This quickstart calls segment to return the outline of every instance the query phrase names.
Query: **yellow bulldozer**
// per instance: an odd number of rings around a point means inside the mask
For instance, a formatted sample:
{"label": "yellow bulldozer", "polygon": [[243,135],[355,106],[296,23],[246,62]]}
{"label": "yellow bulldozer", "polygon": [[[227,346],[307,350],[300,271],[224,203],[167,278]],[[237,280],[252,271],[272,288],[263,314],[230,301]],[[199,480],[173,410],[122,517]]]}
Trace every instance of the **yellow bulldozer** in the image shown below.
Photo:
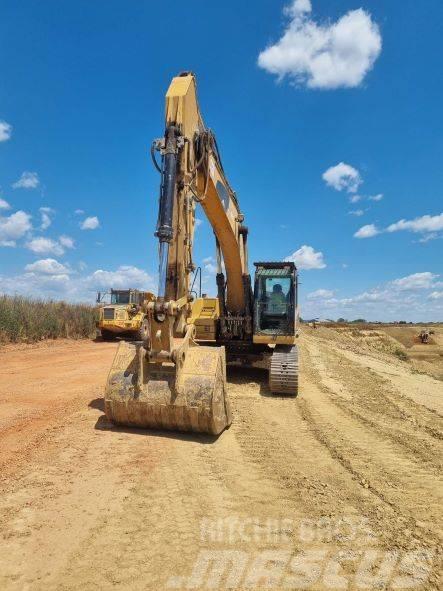
{"label": "yellow bulldozer", "polygon": [[[195,75],[186,71],[173,79],[166,94],[165,134],[153,142],[151,152],[153,162],[161,176],[158,219],[155,235],[159,241],[158,295],[143,304],[146,321],[146,337],[140,342],[120,342],[108,377],[105,394],[105,411],[108,419],[116,424],[140,427],[218,434],[231,424],[232,418],[227,392],[226,364],[260,365],[269,368],[269,390],[275,394],[295,396],[298,390],[298,350],[295,343],[298,335],[298,279],[296,267],[292,262],[255,262],[255,278],[252,286],[248,262],[248,229],[236,195],[227,180],[214,133],[204,125],[197,100]],[[193,250],[196,204],[200,204],[215,234],[217,297],[193,297],[192,281],[196,268],[193,258]]]}
{"label": "yellow bulldozer", "polygon": [[[153,299],[153,294],[135,289],[111,289],[110,292],[98,292],[96,301],[99,306],[96,328],[103,340],[108,341],[114,340],[118,337],[123,337],[143,341],[147,340],[148,334],[148,324],[144,308],[147,302]],[[104,299],[109,299],[110,302],[104,304]]]}

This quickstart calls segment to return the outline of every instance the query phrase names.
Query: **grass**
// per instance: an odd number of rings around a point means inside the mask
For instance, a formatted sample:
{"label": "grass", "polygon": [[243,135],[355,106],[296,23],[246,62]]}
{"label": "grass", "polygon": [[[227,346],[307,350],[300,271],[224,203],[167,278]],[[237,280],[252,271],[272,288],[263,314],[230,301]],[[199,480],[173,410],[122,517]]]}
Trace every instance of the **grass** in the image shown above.
{"label": "grass", "polygon": [[95,332],[96,309],[91,306],[80,304],[68,304],[64,302],[56,302],[25,298],[20,296],[8,296],[2,295],[0,299],[0,342],[34,342],[44,339],[69,338],[77,339],[93,337]]}
{"label": "grass", "polygon": [[404,350],[398,348],[394,350],[394,355],[396,355],[399,359],[403,361],[407,361],[408,359],[408,357]]}

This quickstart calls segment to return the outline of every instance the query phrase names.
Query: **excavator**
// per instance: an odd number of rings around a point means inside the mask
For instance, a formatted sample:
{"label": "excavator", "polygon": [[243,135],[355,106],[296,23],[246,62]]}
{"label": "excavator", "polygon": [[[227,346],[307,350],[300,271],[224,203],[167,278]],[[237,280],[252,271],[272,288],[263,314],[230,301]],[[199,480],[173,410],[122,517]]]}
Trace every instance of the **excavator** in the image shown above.
{"label": "excavator", "polygon": [[[193,73],[184,72],[173,78],[166,95],[165,135],[152,143],[151,158],[161,177],[157,227],[155,234],[159,243],[158,294],[144,303],[147,330],[145,340],[138,342],[120,342],[108,378],[105,391],[105,412],[108,419],[117,425],[218,435],[232,423],[232,415],[227,394],[226,363],[269,368],[269,390],[274,394],[296,396],[298,389],[298,274],[293,262],[255,262],[255,277],[252,285],[248,262],[248,229],[236,195],[227,181],[214,132],[205,126],[197,100],[196,79]],[[195,297],[191,286],[196,267],[193,257],[196,204],[201,207],[214,232],[217,267],[216,281],[217,297]]]}

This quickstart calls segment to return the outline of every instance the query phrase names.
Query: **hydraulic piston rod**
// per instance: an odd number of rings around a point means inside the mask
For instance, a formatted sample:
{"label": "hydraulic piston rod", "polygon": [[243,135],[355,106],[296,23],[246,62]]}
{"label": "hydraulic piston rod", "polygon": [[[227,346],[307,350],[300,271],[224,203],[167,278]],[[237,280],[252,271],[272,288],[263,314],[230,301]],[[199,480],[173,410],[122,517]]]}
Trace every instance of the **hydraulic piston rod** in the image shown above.
{"label": "hydraulic piston rod", "polygon": [[178,140],[179,135],[176,127],[171,125],[166,129],[162,171],[162,180],[160,196],[159,215],[157,229],[155,234],[159,239],[159,271],[158,298],[164,299],[166,290],[166,283],[168,263],[169,245],[173,238],[173,215],[176,187]]}

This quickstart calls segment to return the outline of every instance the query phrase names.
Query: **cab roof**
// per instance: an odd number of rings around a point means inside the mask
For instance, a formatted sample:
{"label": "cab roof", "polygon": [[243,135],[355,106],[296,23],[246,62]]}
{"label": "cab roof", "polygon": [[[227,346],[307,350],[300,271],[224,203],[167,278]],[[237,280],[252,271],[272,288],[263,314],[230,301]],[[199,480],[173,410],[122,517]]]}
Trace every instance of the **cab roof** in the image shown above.
{"label": "cab roof", "polygon": [[295,264],[291,261],[283,262],[279,261],[277,262],[255,262],[254,264],[258,273],[262,274],[266,271],[266,275],[271,275],[273,271],[277,275],[282,275],[289,272],[293,272],[297,270]]}

